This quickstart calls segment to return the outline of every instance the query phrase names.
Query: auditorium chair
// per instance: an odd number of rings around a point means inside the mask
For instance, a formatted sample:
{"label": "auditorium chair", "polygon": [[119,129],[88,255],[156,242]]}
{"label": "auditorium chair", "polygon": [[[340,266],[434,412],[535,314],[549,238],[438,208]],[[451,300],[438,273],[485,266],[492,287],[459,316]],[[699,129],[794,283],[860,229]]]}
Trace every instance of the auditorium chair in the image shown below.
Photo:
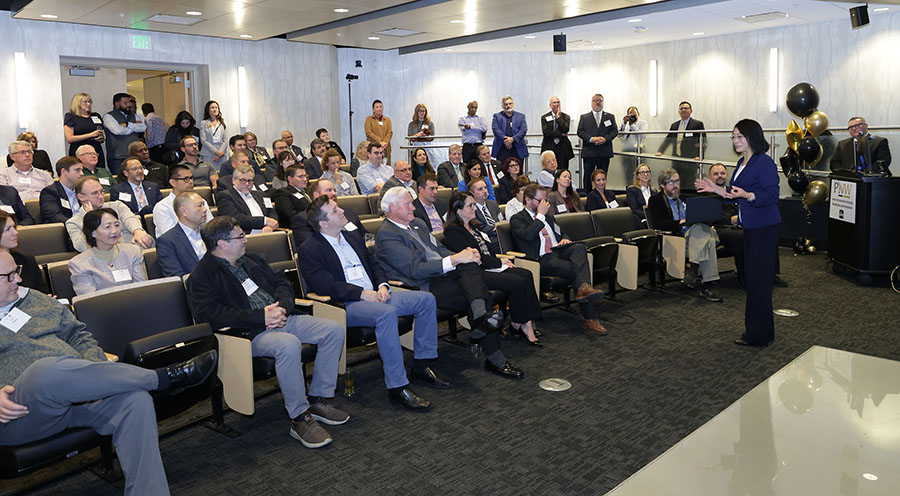
{"label": "auditorium chair", "polygon": [[364,195],[350,195],[348,196],[342,196],[337,198],[338,205],[344,210],[349,210],[358,215],[361,220],[379,217],[371,210],[368,198]]}
{"label": "auditorium chair", "polygon": [[680,280],[684,278],[686,254],[686,239],[682,236],[665,231],[661,231],[654,226],[648,212],[646,204],[643,208],[648,228],[655,231],[659,236],[659,269],[662,286],[665,282],[665,274],[667,273],[674,278]]}
{"label": "auditorium chair", "polygon": [[60,223],[45,224],[24,226],[18,226],[18,252],[33,256],[39,265],[69,259],[78,254],[71,246],[64,224]]}
{"label": "auditorium chair", "polygon": [[373,215],[380,216],[384,215],[381,209],[380,202],[380,193],[374,193],[366,196],[369,206],[370,211]]}
{"label": "auditorium chair", "polygon": [[607,298],[615,299],[617,274],[616,269],[619,247],[615,240],[612,236],[596,236],[590,212],[572,212],[574,213],[559,214],[554,216],[555,221],[572,241],[584,242],[586,250],[590,253],[591,269],[593,276],[593,280],[606,280],[608,284]]}
{"label": "auditorium chair", "polygon": [[[42,224],[41,214],[40,209],[40,199],[30,199],[23,202],[26,209],[31,216],[34,220],[37,225]],[[18,220],[21,221],[21,219]]]}
{"label": "auditorium chair", "polygon": [[363,220],[361,222],[366,231],[372,235],[376,235],[385,219],[377,216],[376,218],[372,218]]}
{"label": "auditorium chair", "polygon": [[261,255],[274,270],[279,271],[283,271],[287,269],[296,269],[294,254],[292,247],[292,237],[288,231],[283,231],[279,230],[274,232],[251,234],[246,236],[246,252]]}
{"label": "auditorium chair", "polygon": [[[540,261],[526,258],[525,253],[520,250],[514,243],[510,228],[509,221],[499,221],[495,225],[502,253],[515,258],[514,262],[517,266],[528,270],[532,273],[535,290],[538,294],[549,291],[560,292],[564,295],[562,304],[567,310],[571,305],[570,285],[566,279],[556,276],[542,275],[540,269]],[[589,254],[588,258],[590,263],[591,258]]]}
{"label": "auditorium chair", "polygon": [[156,235],[154,219],[154,215],[151,213],[142,216],[143,225],[146,231],[149,235],[155,239]]}
{"label": "auditorium chair", "polygon": [[46,266],[50,284],[49,287],[51,293],[60,299],[65,299],[71,302],[75,294],[68,265],[68,260],[50,263]]}
{"label": "auditorium chair", "polygon": [[111,436],[102,436],[92,429],[88,428],[71,428],[49,437],[21,445],[4,446],[0,445],[0,479],[11,479],[25,475],[58,462],[68,459],[97,447],[100,447],[102,464],[100,471],[96,473],[106,479],[111,481],[117,478],[114,474],[112,440]]}
{"label": "auditorium chair", "polygon": [[[193,192],[199,195],[206,201],[208,206],[212,207],[215,203],[212,189],[208,186],[198,186],[193,189]],[[164,193],[163,198],[167,197],[169,193]],[[163,191],[169,191],[168,189]]]}
{"label": "auditorium chair", "polygon": [[442,204],[445,208],[449,208],[449,204],[451,200],[453,195],[456,191],[456,188],[451,188],[439,187],[437,191],[435,202]]}
{"label": "auditorium chair", "polygon": [[159,279],[164,278],[159,265],[157,253],[155,248],[151,248],[143,250],[143,257],[148,279]]}
{"label": "auditorium chair", "polygon": [[626,234],[635,231],[634,216],[629,207],[620,207],[612,209],[599,209],[590,213],[596,236],[610,236],[619,243],[619,250],[616,261],[616,269],[617,281],[620,286],[630,290],[636,290],[638,286],[637,279],[639,272],[639,261],[642,248],[645,252],[649,248],[643,245],[651,242],[642,237],[628,236],[629,242],[623,242]]}

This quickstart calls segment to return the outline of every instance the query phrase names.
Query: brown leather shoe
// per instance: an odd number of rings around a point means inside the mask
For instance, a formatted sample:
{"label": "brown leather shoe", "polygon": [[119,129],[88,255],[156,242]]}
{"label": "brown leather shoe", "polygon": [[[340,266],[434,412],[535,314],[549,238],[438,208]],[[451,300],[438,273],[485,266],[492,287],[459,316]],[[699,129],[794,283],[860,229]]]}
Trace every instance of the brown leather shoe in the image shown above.
{"label": "brown leather shoe", "polygon": [[587,284],[583,284],[578,290],[575,296],[576,301],[579,303],[584,303],[590,301],[599,301],[603,299],[605,295],[603,291],[599,290],[593,288]]}
{"label": "brown leather shoe", "polygon": [[596,319],[583,319],[582,324],[583,328],[593,333],[600,335],[607,335],[608,333],[606,328]]}

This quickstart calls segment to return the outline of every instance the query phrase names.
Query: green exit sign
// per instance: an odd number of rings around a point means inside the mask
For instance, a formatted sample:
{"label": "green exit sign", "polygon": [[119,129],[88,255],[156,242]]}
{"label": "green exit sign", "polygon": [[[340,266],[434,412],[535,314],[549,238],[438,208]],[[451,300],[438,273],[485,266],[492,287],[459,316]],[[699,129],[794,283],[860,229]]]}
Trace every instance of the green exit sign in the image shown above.
{"label": "green exit sign", "polygon": [[134,49],[143,50],[151,50],[151,39],[149,35],[131,35],[131,44],[130,48]]}

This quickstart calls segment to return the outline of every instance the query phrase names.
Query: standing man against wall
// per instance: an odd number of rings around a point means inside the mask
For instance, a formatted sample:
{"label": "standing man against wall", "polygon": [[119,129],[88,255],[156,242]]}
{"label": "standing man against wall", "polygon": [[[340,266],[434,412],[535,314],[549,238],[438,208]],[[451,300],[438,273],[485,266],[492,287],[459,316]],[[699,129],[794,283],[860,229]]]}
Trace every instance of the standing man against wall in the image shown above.
{"label": "standing man against wall", "polygon": [[549,103],[551,111],[541,116],[541,123],[543,138],[541,146],[541,152],[549,150],[554,152],[558,162],[559,168],[567,170],[569,167],[569,162],[574,156],[574,154],[571,142],[567,136],[570,128],[570,116],[560,111],[560,100],[557,96],[552,96]]}
{"label": "standing man against wall", "polygon": [[106,145],[107,153],[107,167],[113,175],[118,175],[120,163],[129,156],[129,146],[132,142],[140,140],[139,133],[143,133],[146,129],[143,114],[129,111],[130,102],[132,97],[126,93],[116,93],[113,98],[114,109],[103,116],[103,124],[108,132]]}
{"label": "standing man against wall", "polygon": [[582,142],[582,180],[584,191],[589,191],[593,188],[590,183],[590,178],[594,169],[598,168],[608,171],[610,158],[613,156],[612,141],[618,134],[614,115],[603,111],[604,99],[603,94],[594,94],[591,100],[591,111],[580,116],[577,133]]}
{"label": "standing man against wall", "polygon": [[492,125],[493,136],[492,156],[502,163],[508,157],[517,157],[525,168],[528,155],[525,136],[527,132],[526,116],[522,113],[514,111],[514,99],[510,96],[504,96],[501,101],[503,111],[493,114]]}
{"label": "standing man against wall", "polygon": [[462,133],[462,161],[468,163],[476,157],[476,151],[479,146],[483,145],[484,138],[488,129],[487,124],[482,117],[477,115],[478,105],[478,101],[471,101],[467,106],[467,114],[459,118],[459,127]]}

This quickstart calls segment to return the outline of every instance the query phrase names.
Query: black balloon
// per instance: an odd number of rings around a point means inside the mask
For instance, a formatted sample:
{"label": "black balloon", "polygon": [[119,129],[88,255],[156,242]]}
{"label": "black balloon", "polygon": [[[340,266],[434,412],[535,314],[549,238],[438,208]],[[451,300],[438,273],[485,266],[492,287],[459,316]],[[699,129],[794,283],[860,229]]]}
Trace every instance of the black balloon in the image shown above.
{"label": "black balloon", "polygon": [[780,159],[781,167],[785,177],[789,177],[791,174],[793,172],[800,169],[800,158],[798,154],[793,149],[789,149]]}
{"label": "black balloon", "polygon": [[798,155],[807,163],[811,163],[815,161],[821,149],[821,146],[816,138],[808,136],[799,142],[797,150]]}
{"label": "black balloon", "polygon": [[786,105],[791,112],[799,117],[804,118],[815,112],[819,104],[819,95],[816,89],[809,83],[803,82],[792,87],[788,92],[786,98]]}
{"label": "black balloon", "polygon": [[793,171],[788,178],[788,183],[791,189],[796,192],[801,194],[805,192],[809,182],[808,176],[804,172],[797,170]]}

